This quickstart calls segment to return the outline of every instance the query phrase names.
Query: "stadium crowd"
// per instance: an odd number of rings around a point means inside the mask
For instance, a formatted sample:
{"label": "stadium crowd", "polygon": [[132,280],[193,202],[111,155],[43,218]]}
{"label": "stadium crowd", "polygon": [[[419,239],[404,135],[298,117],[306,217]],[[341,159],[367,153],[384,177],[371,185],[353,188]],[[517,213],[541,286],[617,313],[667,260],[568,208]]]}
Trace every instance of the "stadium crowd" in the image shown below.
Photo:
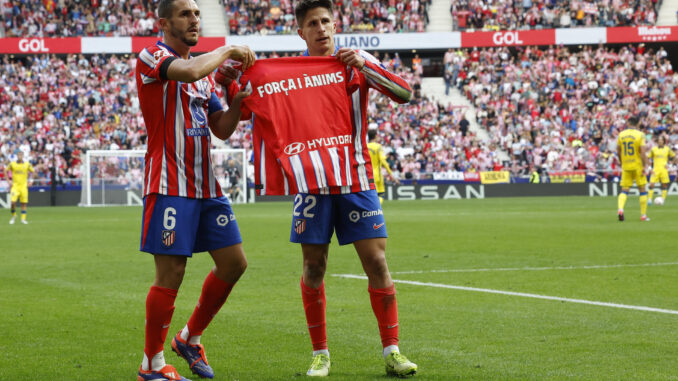
{"label": "stadium crowd", "polygon": [[[649,133],[668,132],[673,141],[678,139],[676,100],[678,77],[673,71],[665,50],[646,49],[642,44],[615,49],[604,47],[585,47],[575,50],[564,47],[507,49],[495,48],[449,51],[444,58],[446,83],[461,90],[476,107],[478,124],[491,136],[487,141],[478,138],[470,129],[462,108],[439,104],[421,93],[422,66],[416,59],[409,66],[397,55],[374,53],[387,68],[399,74],[412,84],[416,95],[409,104],[397,105],[377,92],[372,92],[369,113],[369,128],[377,129],[391,166],[400,178],[415,179],[430,177],[432,173],[469,172],[508,169],[515,175],[526,175],[536,168],[551,171],[585,170],[590,174],[603,176],[616,171],[615,140],[625,118],[631,114],[639,114]],[[37,179],[49,179],[52,162],[56,163],[57,178],[81,178],[83,153],[88,150],[144,149],[146,136],[134,79],[135,56],[72,55],[62,58],[51,55],[37,55],[11,59],[6,55],[0,63],[0,158],[2,167],[21,149],[35,166]],[[230,147],[251,149],[251,124],[245,120],[227,142]]]}
{"label": "stadium crowd", "polygon": [[[337,33],[361,33],[368,32],[379,33],[402,32],[424,32],[428,21],[428,10],[431,0],[411,0],[407,1],[395,0],[350,1],[336,0],[334,15],[337,27]],[[245,35],[252,34],[291,34],[296,33],[296,28],[293,4],[292,0],[225,0],[225,8],[229,21],[229,29],[231,34]]]}
{"label": "stadium crowd", "polygon": [[488,30],[558,28],[564,28],[584,26],[598,26],[602,27],[648,25],[655,24],[661,0],[584,0],[564,1],[553,0],[549,1],[535,0],[509,1],[489,0],[462,0],[452,2],[450,10],[452,14],[454,24],[453,29],[458,30],[474,29],[481,30]]}
{"label": "stadium crowd", "polygon": [[450,51],[445,55],[446,72],[445,79],[450,86],[457,86],[475,106],[479,123],[487,129],[492,143],[510,155],[509,167],[513,174],[527,174],[533,167],[551,171],[583,170],[592,175],[604,176],[619,170],[615,155],[617,134],[625,127],[625,119],[632,115],[638,115],[648,135],[668,134],[673,142],[678,136],[678,110],[675,106],[678,93],[678,74],[674,73],[666,51],[662,48],[655,52],[641,44],[617,49],[602,46],[596,47],[587,46],[575,51],[566,47],[552,47],[545,49],[530,47],[518,49],[514,54],[507,48],[496,48]]}
{"label": "stadium crowd", "polygon": [[59,37],[82,36],[157,36],[159,31],[156,22],[155,11],[157,0],[84,0],[74,1],[58,0],[24,1],[0,0],[0,37]]}
{"label": "stadium crowd", "polygon": [[0,156],[3,166],[18,149],[24,151],[25,155],[34,165],[36,172],[35,178],[50,178],[50,168],[55,161],[58,178],[79,178],[81,174],[81,154],[88,149],[128,149],[142,147],[145,141],[145,134],[134,77],[134,57],[69,55],[65,59],[50,55],[36,55],[12,60],[6,55],[0,63]]}

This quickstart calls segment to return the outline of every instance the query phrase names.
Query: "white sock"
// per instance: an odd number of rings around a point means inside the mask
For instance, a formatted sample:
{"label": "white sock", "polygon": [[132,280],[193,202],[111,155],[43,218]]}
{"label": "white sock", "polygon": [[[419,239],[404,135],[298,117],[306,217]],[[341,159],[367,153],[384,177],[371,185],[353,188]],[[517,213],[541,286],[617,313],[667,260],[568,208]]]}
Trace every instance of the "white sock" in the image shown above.
{"label": "white sock", "polygon": [[200,344],[200,341],[201,335],[197,335],[195,336],[191,336],[188,342],[188,343],[192,345],[196,345]]}
{"label": "white sock", "polygon": [[187,325],[182,329],[182,330],[180,334],[181,339],[188,342],[191,345],[196,345],[200,344],[201,335],[192,336],[188,336],[190,335]]}
{"label": "white sock", "polygon": [[383,357],[386,358],[390,353],[395,352],[399,353],[399,347],[396,345],[390,345],[388,346],[383,348]]}
{"label": "white sock", "polygon": [[182,330],[180,334],[181,339],[185,341],[187,341],[189,338],[189,331],[187,325],[182,329]]}
{"label": "white sock", "polygon": [[157,371],[164,367],[166,365],[164,357],[164,352],[161,351],[153,356],[153,357],[150,361],[150,365],[146,354],[144,353],[142,364],[142,370],[146,371],[150,369]]}
{"label": "white sock", "polygon": [[328,348],[323,350],[314,350],[313,353],[313,357],[314,357],[319,354],[323,354],[329,357],[330,356]]}

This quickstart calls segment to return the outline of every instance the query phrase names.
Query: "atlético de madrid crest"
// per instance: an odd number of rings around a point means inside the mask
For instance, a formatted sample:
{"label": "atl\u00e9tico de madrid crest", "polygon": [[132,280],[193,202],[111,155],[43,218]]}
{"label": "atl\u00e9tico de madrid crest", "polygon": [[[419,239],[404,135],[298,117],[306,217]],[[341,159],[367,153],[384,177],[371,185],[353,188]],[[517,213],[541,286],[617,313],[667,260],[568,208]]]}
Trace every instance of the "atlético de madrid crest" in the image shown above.
{"label": "atl\u00e9tico de madrid crest", "polygon": [[306,224],[304,219],[296,219],[294,225],[294,229],[297,234],[302,234],[305,230]]}
{"label": "atl\u00e9tico de madrid crest", "polygon": [[165,247],[169,248],[170,247],[174,244],[175,240],[175,231],[173,230],[163,230],[162,233],[162,243]]}

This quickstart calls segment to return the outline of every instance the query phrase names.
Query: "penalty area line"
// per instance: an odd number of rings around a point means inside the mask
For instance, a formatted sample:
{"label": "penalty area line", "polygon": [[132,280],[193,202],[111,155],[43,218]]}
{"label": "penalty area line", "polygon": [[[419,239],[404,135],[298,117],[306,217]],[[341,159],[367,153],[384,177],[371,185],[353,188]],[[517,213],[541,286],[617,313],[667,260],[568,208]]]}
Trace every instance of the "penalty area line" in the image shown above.
{"label": "penalty area line", "polygon": [[[623,309],[669,314],[678,315],[678,310],[673,310],[650,307],[621,304],[586,300],[536,294],[490,289],[470,287],[434,283],[402,280],[394,280],[395,283],[406,284],[418,286],[441,288],[465,291],[478,292],[503,295],[523,297],[537,299],[557,301],[598,306]],[[367,279],[367,277],[362,275],[346,274],[333,274],[332,276],[343,278],[356,279]]]}

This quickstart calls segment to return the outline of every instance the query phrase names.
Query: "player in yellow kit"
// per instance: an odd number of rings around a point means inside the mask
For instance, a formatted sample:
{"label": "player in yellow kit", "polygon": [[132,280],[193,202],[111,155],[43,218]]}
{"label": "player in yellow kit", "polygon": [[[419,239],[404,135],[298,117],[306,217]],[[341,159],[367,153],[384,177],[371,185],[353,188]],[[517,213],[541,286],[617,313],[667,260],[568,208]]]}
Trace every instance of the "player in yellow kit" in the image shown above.
{"label": "player in yellow kit", "polygon": [[666,201],[668,187],[670,182],[670,180],[666,166],[669,159],[675,158],[675,154],[666,144],[666,135],[661,135],[658,139],[658,146],[652,148],[649,154],[649,158],[653,160],[653,167],[649,182],[648,203],[651,204],[653,199],[654,186],[658,180],[661,184],[662,194],[662,199]]}
{"label": "player in yellow kit", "polygon": [[373,169],[373,174],[376,190],[379,196],[380,203],[383,203],[383,195],[385,191],[384,178],[381,168],[385,168],[390,178],[394,180],[396,184],[399,184],[399,180],[394,178],[393,174],[387,161],[381,144],[376,141],[376,137],[377,131],[373,129],[368,131],[368,135],[369,139],[368,148]]}
{"label": "player in yellow kit", "polygon": [[619,221],[624,221],[624,207],[627,200],[629,190],[635,181],[640,193],[640,201],[641,221],[650,221],[646,214],[648,196],[646,191],[647,177],[646,171],[648,158],[646,153],[645,142],[645,137],[643,133],[637,129],[639,121],[637,117],[632,116],[627,120],[628,128],[620,132],[617,142],[617,150],[622,166],[622,173],[620,185],[622,190],[618,198],[618,215]]}
{"label": "player in yellow kit", "polygon": [[28,200],[28,177],[29,173],[33,173],[34,169],[30,163],[23,160],[24,153],[20,150],[17,155],[17,160],[9,164],[6,169],[6,177],[9,178],[9,173],[12,172],[11,205],[11,210],[12,216],[9,222],[10,224],[14,224],[16,217],[16,202],[20,200],[21,206],[21,221],[23,224],[27,224],[26,215],[27,211],[26,211]]}

